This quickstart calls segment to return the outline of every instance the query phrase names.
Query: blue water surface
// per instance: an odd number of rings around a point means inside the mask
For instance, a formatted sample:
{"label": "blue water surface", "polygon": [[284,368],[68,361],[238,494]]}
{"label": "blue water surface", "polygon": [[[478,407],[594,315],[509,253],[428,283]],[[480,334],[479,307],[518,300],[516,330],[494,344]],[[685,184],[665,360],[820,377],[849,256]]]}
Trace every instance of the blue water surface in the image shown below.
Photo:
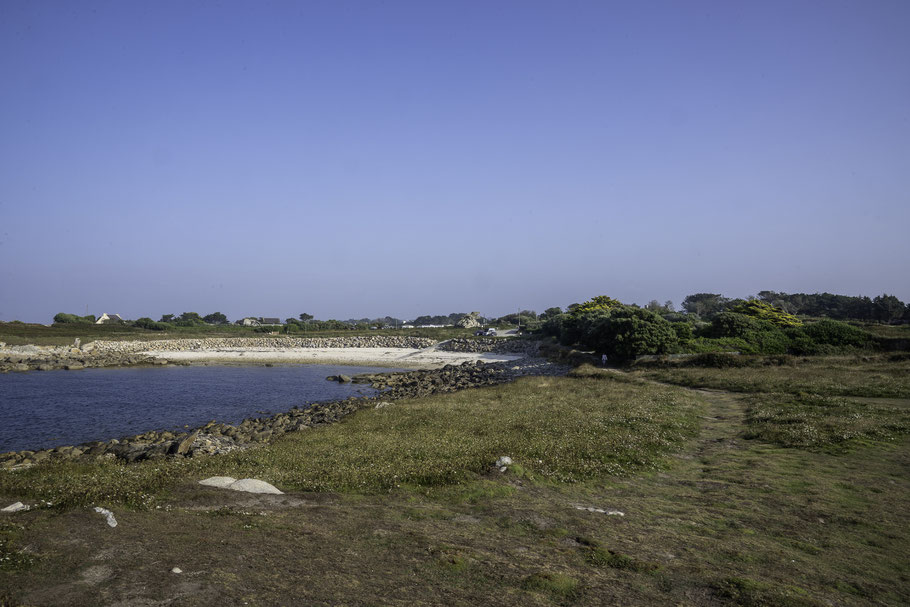
{"label": "blue water surface", "polygon": [[369,396],[377,392],[367,385],[341,384],[324,379],[329,375],[390,371],[386,368],[316,365],[279,365],[275,366],[192,366],[94,369],[0,374],[0,452],[28,449],[32,450],[129,436],[152,430],[172,430],[198,426],[213,421],[236,423],[246,418],[274,414],[313,402],[345,399],[351,396]]}

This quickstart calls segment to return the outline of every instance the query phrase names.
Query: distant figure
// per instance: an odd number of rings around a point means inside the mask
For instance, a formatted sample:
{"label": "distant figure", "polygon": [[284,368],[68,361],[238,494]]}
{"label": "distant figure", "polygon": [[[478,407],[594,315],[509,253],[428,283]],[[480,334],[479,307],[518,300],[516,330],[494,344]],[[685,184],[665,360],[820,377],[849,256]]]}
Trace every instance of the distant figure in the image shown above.
{"label": "distant figure", "polygon": [[602,357],[602,366],[604,366],[604,368],[607,364],[608,358],[607,354],[603,354]]}

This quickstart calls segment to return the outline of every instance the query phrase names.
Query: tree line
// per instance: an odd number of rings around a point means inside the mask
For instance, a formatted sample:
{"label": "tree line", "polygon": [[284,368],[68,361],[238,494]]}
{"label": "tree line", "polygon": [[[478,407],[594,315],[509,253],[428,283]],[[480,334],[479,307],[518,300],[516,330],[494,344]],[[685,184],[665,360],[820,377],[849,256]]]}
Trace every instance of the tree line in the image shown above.
{"label": "tree line", "polygon": [[[671,300],[661,303],[654,299],[642,307],[631,303],[629,307],[643,309],[658,315],[671,322],[694,320],[711,321],[717,316],[753,300],[762,302],[792,315],[840,320],[874,321],[887,323],[910,322],[910,306],[893,295],[885,294],[873,297],[840,295],[828,293],[793,293],[761,291],[756,296],[747,298],[729,298],[717,293],[698,293],[685,296],[678,311]],[[371,319],[317,320],[309,313],[301,313],[297,318],[284,319],[287,332],[399,327],[407,322],[390,316]],[[194,311],[180,314],[164,314],[158,321],[145,317],[126,322],[131,325],[151,330],[165,330],[172,327],[185,327],[232,324],[225,314],[216,312],[202,316]],[[565,312],[559,307],[552,307],[539,314],[532,310],[520,310],[496,318],[478,317],[482,324],[519,326],[538,331],[547,321],[565,313],[572,314],[591,303],[570,303]],[[415,325],[453,325],[469,314],[465,313],[451,313],[447,315],[421,315],[408,323]],[[94,315],[82,316],[60,312],[52,320],[57,324],[89,324],[97,322]],[[233,324],[242,324],[242,318]]]}

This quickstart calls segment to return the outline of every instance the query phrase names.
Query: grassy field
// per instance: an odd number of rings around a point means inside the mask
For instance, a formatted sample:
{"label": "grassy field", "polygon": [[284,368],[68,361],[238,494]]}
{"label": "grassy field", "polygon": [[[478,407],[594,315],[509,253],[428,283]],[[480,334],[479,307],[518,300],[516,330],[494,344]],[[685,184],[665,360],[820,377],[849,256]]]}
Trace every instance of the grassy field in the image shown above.
{"label": "grassy field", "polygon": [[[97,340],[142,340],[238,337],[269,337],[270,333],[257,333],[250,327],[229,325],[215,326],[175,327],[166,331],[155,331],[123,325],[63,324],[47,325],[12,322],[8,323],[0,322],[0,341],[13,345],[35,344],[40,345],[70,345],[78,337],[84,343]],[[451,338],[473,336],[475,329],[465,329],[453,327],[433,328],[321,331],[304,331],[288,334],[292,337],[402,336],[425,337],[442,341]],[[275,328],[277,336],[287,336],[282,329]]]}
{"label": "grassy field", "polygon": [[735,368],[673,367],[659,368],[647,368],[633,372],[636,376],[687,387],[715,389],[736,392],[773,392],[794,394],[807,393],[829,396],[846,396],[900,398],[910,398],[910,358],[905,354],[832,357],[793,358],[790,364],[757,365]]}
{"label": "grassy field", "polygon": [[[0,604],[67,605],[163,604],[466,605],[902,605],[910,602],[910,459],[904,402],[780,393],[771,401],[765,395],[658,385],[649,376],[586,368],[567,378],[525,378],[513,384],[393,403],[381,409],[365,409],[339,424],[289,435],[268,447],[215,458],[140,463],[55,464],[0,474],[0,498],[55,505],[0,518],[0,598]],[[202,487],[195,481],[213,474],[260,477],[288,492],[282,496],[260,496]],[[788,433],[797,418],[854,432],[847,449],[838,432],[821,433],[810,443]],[[819,386],[827,386],[843,373],[840,362],[813,365]],[[89,506],[112,508],[120,525],[112,529]],[[510,455],[516,463],[504,474],[492,466],[499,455]],[[869,386],[889,385],[894,373],[869,374]],[[776,368],[764,367],[766,387],[780,385]]]}

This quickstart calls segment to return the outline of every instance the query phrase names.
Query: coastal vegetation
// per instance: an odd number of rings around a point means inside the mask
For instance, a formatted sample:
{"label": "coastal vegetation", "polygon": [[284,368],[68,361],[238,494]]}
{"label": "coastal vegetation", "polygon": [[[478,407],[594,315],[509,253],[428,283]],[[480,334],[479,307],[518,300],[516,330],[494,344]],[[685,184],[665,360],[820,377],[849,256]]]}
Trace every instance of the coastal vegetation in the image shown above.
{"label": "coastal vegetation", "polygon": [[[541,314],[525,309],[494,318],[472,313],[479,324],[552,336],[568,345],[577,345],[611,354],[605,343],[624,342],[612,352],[616,361],[647,354],[736,351],[748,354],[830,354],[859,350],[907,350],[906,341],[910,336],[910,306],[892,295],[883,294],[875,297],[762,291],[747,299],[729,298],[717,293],[696,293],[685,297],[678,311],[670,300],[662,304],[654,300],[643,306],[625,304],[604,294],[563,308],[551,306]],[[283,320],[254,317],[232,321],[222,312],[165,314],[157,320],[147,317],[95,326],[96,317],[60,312],[51,327],[14,321],[0,324],[0,340],[12,345],[28,343],[63,345],[77,337],[87,342],[93,339],[130,339],[182,337],[216,337],[256,333],[311,334],[322,336],[361,334],[372,330],[401,331],[401,335],[447,338],[470,336],[470,331],[454,325],[470,314],[461,312],[444,315],[422,315],[409,322],[392,316],[342,320],[320,320],[307,313]],[[659,319],[670,322],[671,334]]]}
{"label": "coastal vegetation", "polygon": [[[101,594],[110,600],[156,600],[278,604],[292,596],[314,603],[419,602],[441,604],[551,605],[555,604],[900,605],[910,601],[910,572],[906,567],[910,524],[908,359],[894,354],[799,358],[709,354],[676,367],[666,362],[640,363],[626,372],[583,365],[566,377],[526,377],[511,384],[395,401],[378,408],[364,408],[339,423],[295,432],[260,447],[216,457],[161,459],[129,464],[103,458],[95,462],[49,461],[19,472],[0,471],[0,496],[38,507],[4,520],[0,531],[0,596],[8,602],[91,604]],[[198,486],[197,480],[216,475],[259,478],[280,487],[287,495],[257,497]],[[184,595],[168,570],[175,565],[192,577],[196,595]],[[111,531],[91,507],[113,509],[120,525]],[[514,461],[501,472],[494,462],[507,454]],[[725,358],[747,361],[736,367],[722,362]],[[116,559],[105,557],[115,544]]]}
{"label": "coastal vegetation", "polygon": [[540,332],[555,338],[564,345],[584,348],[608,355],[613,361],[626,362],[643,355],[686,354],[718,352],[775,355],[787,354],[806,355],[825,355],[872,351],[907,349],[906,341],[870,332],[861,327],[829,318],[803,320],[765,301],[754,299],[730,305],[708,308],[706,294],[700,294],[698,298],[700,314],[680,315],[673,313],[659,313],[650,308],[627,305],[606,296],[598,296],[582,304],[570,306],[567,312],[550,316],[542,326]]}

